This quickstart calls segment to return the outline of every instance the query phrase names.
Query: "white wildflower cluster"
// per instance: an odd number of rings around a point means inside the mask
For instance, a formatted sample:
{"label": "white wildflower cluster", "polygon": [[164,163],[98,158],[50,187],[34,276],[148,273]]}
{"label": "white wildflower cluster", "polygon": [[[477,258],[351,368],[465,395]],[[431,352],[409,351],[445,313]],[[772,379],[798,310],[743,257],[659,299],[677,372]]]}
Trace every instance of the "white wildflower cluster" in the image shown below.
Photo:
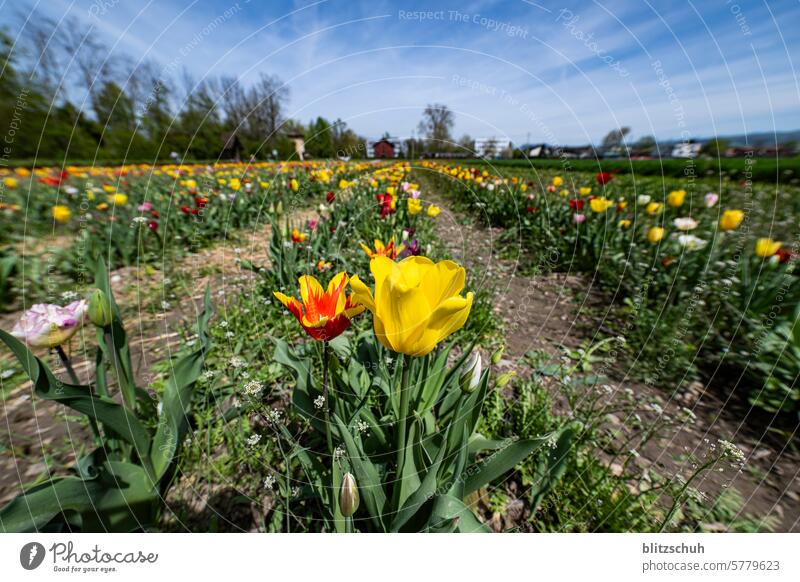
{"label": "white wildflower cluster", "polygon": [[61,295],[62,300],[66,301],[70,301],[74,300],[78,297],[78,293],[74,291],[70,290],[63,292]]}
{"label": "white wildflower cluster", "polygon": [[364,421],[359,419],[356,423],[356,428],[359,434],[362,434],[367,432],[369,428],[369,427],[368,423]]}
{"label": "white wildflower cluster", "polygon": [[325,398],[321,395],[320,395],[314,399],[313,403],[315,408],[320,409],[322,409],[325,403]]}
{"label": "white wildflower cluster", "polygon": [[719,450],[722,457],[730,462],[732,466],[737,467],[743,466],[745,462],[745,453],[734,444],[727,440],[719,439],[718,444]]}
{"label": "white wildflower cluster", "polygon": [[245,394],[251,397],[258,397],[263,389],[263,384],[256,380],[251,380],[244,385],[244,390]]}
{"label": "white wildflower cluster", "polygon": [[148,219],[145,217],[141,216],[137,216],[132,219],[133,224],[142,224],[147,223]]}
{"label": "white wildflower cluster", "polygon": [[211,370],[207,370],[202,373],[200,377],[201,381],[206,382],[210,382],[215,376],[215,371]]}
{"label": "white wildflower cluster", "polygon": [[218,323],[219,327],[223,328],[227,328],[229,324],[228,321],[224,320],[223,320]]}
{"label": "white wildflower cluster", "polygon": [[333,458],[334,456],[334,461],[338,461],[342,459],[344,456],[345,452],[344,448],[340,445],[339,445],[334,449]]}
{"label": "white wildflower cluster", "polygon": [[272,475],[268,475],[264,481],[264,488],[269,490],[273,489],[276,482],[276,478]]}
{"label": "white wildflower cluster", "polygon": [[238,356],[235,356],[230,359],[229,364],[231,368],[239,369],[247,367],[247,361],[242,358]]}
{"label": "white wildflower cluster", "polygon": [[253,447],[259,443],[261,439],[261,435],[257,433],[255,433],[246,439],[246,443],[248,446]]}
{"label": "white wildflower cluster", "polygon": [[267,418],[270,423],[276,424],[281,421],[282,411],[275,408],[271,408],[267,413]]}

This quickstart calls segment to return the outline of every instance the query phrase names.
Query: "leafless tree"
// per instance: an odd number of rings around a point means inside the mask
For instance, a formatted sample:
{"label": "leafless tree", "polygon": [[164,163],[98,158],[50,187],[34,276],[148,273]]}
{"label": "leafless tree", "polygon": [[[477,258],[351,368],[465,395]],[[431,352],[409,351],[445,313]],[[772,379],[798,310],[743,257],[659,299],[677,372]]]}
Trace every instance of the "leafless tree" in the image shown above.
{"label": "leafless tree", "polygon": [[447,149],[452,142],[451,131],[454,125],[454,113],[445,105],[436,103],[427,105],[423,113],[423,118],[419,125],[419,132],[427,138],[430,148],[437,150]]}

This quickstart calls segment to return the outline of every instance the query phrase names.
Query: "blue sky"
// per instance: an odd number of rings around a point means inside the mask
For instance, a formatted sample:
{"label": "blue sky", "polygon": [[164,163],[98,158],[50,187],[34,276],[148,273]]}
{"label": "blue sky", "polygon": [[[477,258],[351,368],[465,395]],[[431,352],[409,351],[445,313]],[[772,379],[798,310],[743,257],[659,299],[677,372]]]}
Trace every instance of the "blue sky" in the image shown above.
{"label": "blue sky", "polygon": [[16,33],[8,14],[12,3],[21,13],[34,7],[56,21],[67,13],[85,20],[115,52],[152,59],[164,67],[186,67],[197,79],[207,75],[239,75],[246,84],[263,72],[279,75],[291,90],[288,115],[306,121],[318,115],[343,119],[363,136],[411,135],[427,102],[445,103],[456,112],[456,135],[507,137],[518,144],[525,141],[573,144],[599,140],[611,127],[631,125],[634,137],[653,133],[661,139],[793,129],[800,128],[800,4],[797,0],[761,2],[739,0],[554,2],[534,0],[439,2],[320,0],[285,2],[246,0],[26,0],[0,0],[0,23]]}

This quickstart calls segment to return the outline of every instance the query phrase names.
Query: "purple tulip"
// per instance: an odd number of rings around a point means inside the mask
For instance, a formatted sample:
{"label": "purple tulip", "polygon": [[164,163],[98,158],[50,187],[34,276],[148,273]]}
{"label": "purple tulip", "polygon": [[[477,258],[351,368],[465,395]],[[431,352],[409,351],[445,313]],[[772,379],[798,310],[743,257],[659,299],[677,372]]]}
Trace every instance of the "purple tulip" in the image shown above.
{"label": "purple tulip", "polygon": [[398,259],[402,259],[411,256],[419,256],[422,250],[419,245],[417,240],[415,238],[413,241],[407,242],[398,257]]}
{"label": "purple tulip", "polygon": [[84,322],[88,307],[86,300],[80,300],[63,307],[51,304],[36,304],[24,313],[12,330],[12,335],[25,342],[28,346],[36,348],[51,348],[63,345],[81,328]]}

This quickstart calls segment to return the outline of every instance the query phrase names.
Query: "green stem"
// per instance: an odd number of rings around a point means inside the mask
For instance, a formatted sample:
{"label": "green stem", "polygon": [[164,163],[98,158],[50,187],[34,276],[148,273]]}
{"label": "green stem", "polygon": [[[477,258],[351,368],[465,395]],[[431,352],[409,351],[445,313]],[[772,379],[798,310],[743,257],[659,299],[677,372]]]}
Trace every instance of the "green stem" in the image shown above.
{"label": "green stem", "polygon": [[346,517],[345,520],[345,533],[354,533],[353,528],[353,521],[352,517]]}
{"label": "green stem", "polygon": [[[77,375],[72,366],[69,358],[64,351],[62,346],[60,345],[55,347],[56,352],[71,381],[75,385],[80,385]],[[100,432],[99,427],[95,418],[88,416],[93,433],[97,442],[101,444]]]}
{"label": "green stem", "polygon": [[67,373],[70,378],[71,382],[75,385],[81,385],[74,370],[68,357],[64,351],[62,346],[55,346],[55,350],[59,357],[61,362]]}
{"label": "green stem", "polygon": [[131,410],[135,410],[136,404],[136,398],[135,393],[131,386],[127,375],[127,371],[118,356],[115,345],[111,326],[106,326],[103,331],[104,339],[119,386],[125,405]]}
{"label": "green stem", "polygon": [[402,487],[402,473],[404,465],[406,453],[406,444],[407,422],[410,395],[409,376],[409,364],[407,356],[403,356],[402,373],[401,378],[400,397],[399,422],[396,445],[397,449],[397,459],[395,496],[395,503],[399,509],[400,497],[400,491]]}
{"label": "green stem", "polygon": [[330,412],[328,379],[329,371],[328,357],[329,345],[327,341],[323,341],[323,388],[324,410],[325,429],[327,445],[329,454],[332,456],[334,451],[332,442]]}
{"label": "green stem", "polygon": [[674,515],[681,500],[684,494],[690,485],[695,479],[699,475],[710,466],[717,462],[718,459],[714,458],[697,469],[685,483],[679,492],[675,496],[674,501],[667,515],[663,521],[657,533],[662,533],[665,529]]}

